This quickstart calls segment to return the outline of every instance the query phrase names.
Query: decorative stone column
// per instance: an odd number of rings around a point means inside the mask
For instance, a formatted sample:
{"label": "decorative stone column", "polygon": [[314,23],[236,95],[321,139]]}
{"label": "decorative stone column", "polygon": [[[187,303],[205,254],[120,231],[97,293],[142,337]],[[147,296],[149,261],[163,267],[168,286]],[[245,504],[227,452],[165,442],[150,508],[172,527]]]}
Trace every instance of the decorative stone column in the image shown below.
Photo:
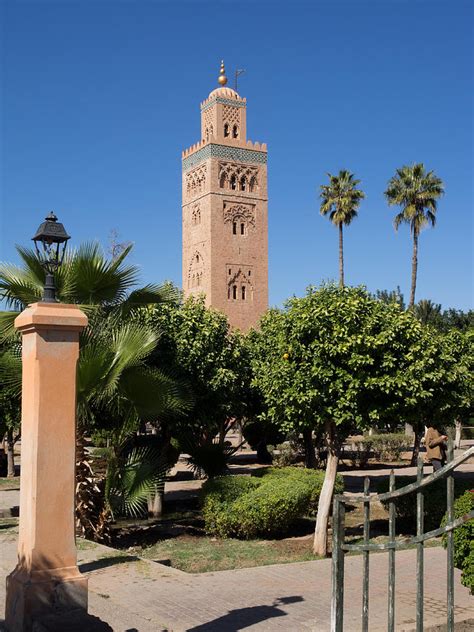
{"label": "decorative stone column", "polygon": [[22,334],[22,437],[19,538],[17,566],[7,578],[6,623],[8,632],[29,632],[36,618],[52,613],[80,609],[87,611],[87,578],[80,573],[77,567],[74,508],[75,502],[76,384],[76,367],[79,354],[79,334],[87,324],[87,318],[76,306],[56,303],[37,303],[31,305],[16,318],[15,325]]}

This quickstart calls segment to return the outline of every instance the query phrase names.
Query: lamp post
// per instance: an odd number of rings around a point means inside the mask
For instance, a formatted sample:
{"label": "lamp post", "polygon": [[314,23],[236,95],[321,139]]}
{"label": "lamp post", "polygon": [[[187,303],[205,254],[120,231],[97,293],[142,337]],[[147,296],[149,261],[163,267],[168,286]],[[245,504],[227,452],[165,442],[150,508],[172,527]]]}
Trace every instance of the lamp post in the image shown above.
{"label": "lamp post", "polygon": [[43,223],[38,228],[33,239],[37,256],[46,273],[44,292],[42,302],[52,303],[57,302],[54,275],[63,262],[67,243],[70,237],[66,232],[63,224],[57,221],[58,219],[54,213],[50,212]]}
{"label": "lamp post", "polygon": [[[8,632],[30,632],[37,621],[49,616],[66,616],[69,612],[87,612],[87,578],[78,571],[75,541],[74,498],[75,486],[76,384],[77,361],[79,356],[79,335],[87,324],[87,317],[74,305],[59,303],[55,295],[54,276],[62,262],[69,236],[52,212],[41,225],[33,238],[38,256],[46,272],[46,283],[42,301],[29,305],[15,320],[15,327],[22,335],[22,449],[20,495],[20,518],[18,542],[18,563],[7,579],[6,612],[5,621]],[[56,629],[68,630],[68,624]]]}

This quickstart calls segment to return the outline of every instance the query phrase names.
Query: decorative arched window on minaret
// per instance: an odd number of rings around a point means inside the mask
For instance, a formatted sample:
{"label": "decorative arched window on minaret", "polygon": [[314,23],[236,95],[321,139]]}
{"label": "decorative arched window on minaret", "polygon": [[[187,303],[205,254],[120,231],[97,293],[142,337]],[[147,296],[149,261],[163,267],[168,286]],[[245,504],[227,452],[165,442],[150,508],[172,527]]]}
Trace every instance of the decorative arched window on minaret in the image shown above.
{"label": "decorative arched window on minaret", "polygon": [[218,79],[218,85],[201,104],[201,140],[183,153],[183,288],[185,296],[194,293],[204,293],[207,304],[225,312],[231,325],[244,331],[257,325],[268,304],[267,171],[267,145],[247,141],[246,118],[247,101],[228,85],[223,62]]}

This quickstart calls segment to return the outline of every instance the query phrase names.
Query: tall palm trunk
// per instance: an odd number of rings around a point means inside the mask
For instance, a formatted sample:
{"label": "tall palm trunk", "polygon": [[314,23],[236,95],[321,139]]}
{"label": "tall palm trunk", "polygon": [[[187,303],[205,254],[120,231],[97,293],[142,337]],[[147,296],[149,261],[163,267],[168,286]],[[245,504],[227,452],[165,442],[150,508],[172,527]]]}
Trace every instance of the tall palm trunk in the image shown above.
{"label": "tall palm trunk", "polygon": [[343,226],[340,222],[338,226],[339,230],[339,286],[344,288],[344,270],[343,247]]}
{"label": "tall palm trunk", "polygon": [[412,262],[411,285],[411,289],[409,302],[408,309],[414,307],[417,276],[417,267],[418,261],[417,257],[418,251],[418,234],[417,230],[414,230],[413,235],[413,245]]}

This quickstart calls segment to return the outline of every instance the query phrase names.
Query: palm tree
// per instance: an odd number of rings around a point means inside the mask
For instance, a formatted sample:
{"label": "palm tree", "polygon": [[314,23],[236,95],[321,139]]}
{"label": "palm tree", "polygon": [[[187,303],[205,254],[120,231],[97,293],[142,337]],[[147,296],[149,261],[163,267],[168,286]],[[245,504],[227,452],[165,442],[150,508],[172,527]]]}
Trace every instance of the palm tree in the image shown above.
{"label": "palm tree", "polygon": [[349,225],[356,216],[361,200],[365,198],[364,192],[356,187],[361,181],[354,179],[354,175],[346,170],[340,170],[338,175],[327,174],[329,177],[330,185],[321,185],[320,197],[322,200],[320,210],[321,215],[329,214],[330,221],[338,227],[339,233],[339,282],[340,288],[344,286],[343,234],[343,225]]}
{"label": "palm tree", "polygon": [[[115,259],[107,259],[98,243],[85,243],[76,250],[68,253],[63,264],[55,275],[56,295],[61,302],[79,305],[88,315],[99,309],[108,313],[127,313],[147,305],[168,302],[176,302],[179,295],[177,290],[170,284],[149,284],[141,288],[135,288],[139,278],[139,267],[132,265],[128,265],[124,262],[134,245],[128,245]],[[45,281],[45,272],[33,250],[17,246],[17,252],[24,265],[20,266],[0,262],[0,299],[4,300],[10,311],[0,312],[0,339],[15,335],[13,321],[20,311],[30,304],[41,300]]]}
{"label": "palm tree", "polygon": [[438,328],[442,325],[442,321],[441,304],[434,304],[431,300],[427,299],[422,299],[414,306],[414,310],[415,314],[420,321],[425,325],[432,325]]}
{"label": "palm tree", "polygon": [[410,166],[406,165],[396,170],[396,174],[389,180],[385,195],[389,205],[396,205],[401,207],[400,211],[395,217],[394,221],[395,231],[403,223],[409,223],[413,241],[411,284],[411,290],[408,308],[414,307],[417,277],[418,255],[418,240],[421,229],[428,225],[435,227],[437,206],[437,200],[444,192],[443,181],[435,175],[433,171],[426,172],[423,162]]}
{"label": "palm tree", "polygon": [[[106,259],[99,244],[86,244],[69,254],[56,277],[57,294],[62,301],[79,305],[88,315],[89,325],[81,335],[81,345],[78,366],[77,393],[78,447],[77,451],[78,517],[83,533],[100,540],[107,530],[107,515],[110,511],[113,491],[119,488],[128,499],[122,506],[135,508],[144,502],[144,495],[156,486],[156,475],[163,476],[163,463],[138,468],[137,453],[132,459],[120,460],[129,469],[126,477],[117,474],[116,459],[110,459],[110,465],[115,473],[113,479],[123,481],[119,484],[108,482],[109,498],[99,489],[84,448],[84,432],[107,423],[119,438],[118,443],[122,445],[125,436],[134,434],[143,420],[157,421],[168,416],[180,415],[190,407],[189,397],[179,382],[148,366],[147,360],[156,347],[159,335],[156,326],[149,324],[143,316],[153,304],[177,301],[178,291],[170,285],[149,285],[137,289],[138,267],[125,264],[131,245],[113,260]],[[16,315],[30,303],[41,300],[44,282],[44,271],[33,251],[17,247],[24,266],[0,264],[0,296],[12,310],[0,313],[0,340],[11,342],[19,337],[12,324]],[[0,358],[0,378],[18,393],[21,389],[21,365],[17,354],[9,353]],[[154,455],[142,451],[138,457]],[[124,480],[130,484],[127,492],[124,486]],[[102,502],[103,507],[92,507]],[[129,472],[136,473],[137,480]]]}

